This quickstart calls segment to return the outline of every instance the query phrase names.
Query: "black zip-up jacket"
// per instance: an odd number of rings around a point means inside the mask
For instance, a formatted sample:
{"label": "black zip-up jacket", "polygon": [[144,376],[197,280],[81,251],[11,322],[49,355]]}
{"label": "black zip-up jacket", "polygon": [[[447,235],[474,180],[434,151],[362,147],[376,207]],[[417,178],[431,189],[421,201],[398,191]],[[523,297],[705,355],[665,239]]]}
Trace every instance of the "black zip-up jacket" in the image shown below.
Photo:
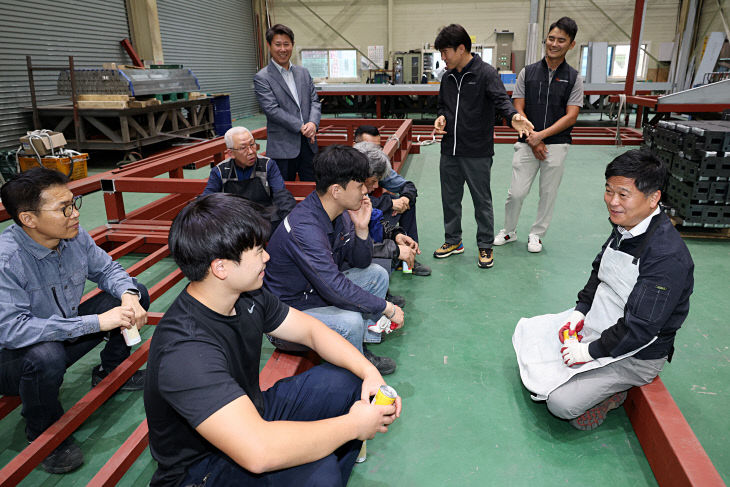
{"label": "black zip-up jacket", "polygon": [[585,314],[590,310],[599,283],[598,270],[607,245],[611,243],[612,248],[638,258],[639,274],[637,281],[627,300],[623,316],[612,326],[603,331],[600,338],[589,345],[589,353],[595,359],[607,356],[617,357],[646,345],[653,337],[658,336],[657,340],[633,356],[646,361],[672,355],[675,334],[687,317],[689,310],[689,298],[693,290],[693,275],[694,265],[688,249],[664,212],[653,217],[646,232],[638,236],[619,242],[621,235],[615,228],[594,261],[591,275],[584,289],[580,291],[575,309]]}
{"label": "black zip-up jacket", "polygon": [[446,125],[441,144],[441,154],[466,157],[490,157],[494,155],[494,131],[495,109],[510,122],[516,111],[495,68],[483,61],[478,55],[474,55],[472,60],[465,66],[461,73],[457,73],[455,69],[446,72],[441,80],[438,103],[438,115],[446,117]]}

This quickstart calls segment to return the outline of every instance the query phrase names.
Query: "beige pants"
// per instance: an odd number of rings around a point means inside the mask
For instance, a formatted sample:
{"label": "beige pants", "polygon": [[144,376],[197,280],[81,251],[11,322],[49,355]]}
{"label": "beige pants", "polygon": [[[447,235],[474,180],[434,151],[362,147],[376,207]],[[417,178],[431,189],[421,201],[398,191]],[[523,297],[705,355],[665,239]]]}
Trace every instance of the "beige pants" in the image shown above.
{"label": "beige pants", "polygon": [[546,232],[550,223],[564,169],[564,162],[570,144],[547,144],[548,155],[546,159],[542,161],[535,158],[531,148],[527,143],[517,142],[514,146],[513,168],[511,182],[505,206],[505,222],[504,227],[507,232],[515,232],[524,199],[528,195],[536,175],[540,171],[539,186],[539,199],[537,217],[529,233],[542,237]]}

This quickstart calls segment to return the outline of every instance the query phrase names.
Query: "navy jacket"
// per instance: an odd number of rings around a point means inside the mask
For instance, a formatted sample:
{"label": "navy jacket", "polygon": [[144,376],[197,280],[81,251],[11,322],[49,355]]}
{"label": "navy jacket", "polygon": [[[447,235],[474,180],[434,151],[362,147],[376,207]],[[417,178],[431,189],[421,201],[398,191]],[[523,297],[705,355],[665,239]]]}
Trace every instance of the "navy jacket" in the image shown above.
{"label": "navy jacket", "polygon": [[271,257],[265,269],[264,287],[285,303],[299,310],[328,306],[365,313],[380,313],[385,309],[386,301],[362,289],[347,278],[341,271],[352,267],[364,268],[369,266],[372,260],[373,242],[369,236],[365,241],[356,236],[354,226],[347,211],[331,222],[315,190],[314,191],[295,207],[273,234],[266,249]]}
{"label": "navy jacket", "polygon": [[[591,275],[586,286],[578,295],[578,301],[575,309],[585,314],[589,311],[599,282],[598,273],[600,262],[607,245],[613,239],[612,248],[639,258],[639,275],[636,283],[628,298],[623,316],[615,324],[604,331],[599,339],[590,344],[589,352],[593,358],[609,356],[616,357],[639,348],[658,335],[656,341],[636,354],[635,358],[647,360],[671,356],[675,334],[687,317],[689,310],[689,298],[693,290],[693,273],[694,265],[688,249],[665,213],[661,213],[652,218],[648,231],[636,237],[625,240],[616,248],[620,235],[615,228],[594,261]],[[647,238],[651,238],[640,253],[643,241]],[[650,235],[650,230],[655,226],[656,230]]]}

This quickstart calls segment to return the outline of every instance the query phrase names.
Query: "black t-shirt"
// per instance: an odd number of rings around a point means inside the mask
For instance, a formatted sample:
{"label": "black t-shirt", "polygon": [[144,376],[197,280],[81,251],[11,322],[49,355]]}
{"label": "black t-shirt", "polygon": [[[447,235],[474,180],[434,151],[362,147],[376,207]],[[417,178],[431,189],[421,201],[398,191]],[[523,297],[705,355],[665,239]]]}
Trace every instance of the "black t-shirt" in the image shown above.
{"label": "black t-shirt", "polygon": [[159,465],[151,481],[152,486],[178,485],[188,467],[218,449],[195,431],[196,427],[215,412],[242,395],[248,395],[260,414],[264,414],[264,401],[259,386],[259,372],[262,335],[276,329],[288,314],[290,308],[267,291],[261,290],[241,294],[235,305],[236,315],[223,316],[208,308],[188,294],[186,289],[178,296],[157,326],[151,343],[145,381],[144,400],[149,430],[150,449],[153,457]]}

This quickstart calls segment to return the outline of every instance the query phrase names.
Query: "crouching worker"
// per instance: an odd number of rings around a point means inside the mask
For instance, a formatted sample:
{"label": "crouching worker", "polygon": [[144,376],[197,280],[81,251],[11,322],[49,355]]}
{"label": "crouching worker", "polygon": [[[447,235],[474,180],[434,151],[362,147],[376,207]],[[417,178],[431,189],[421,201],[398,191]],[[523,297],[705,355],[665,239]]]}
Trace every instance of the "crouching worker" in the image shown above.
{"label": "crouching worker", "polygon": [[519,321],[513,339],[523,383],[533,394],[533,399],[545,399],[550,412],[581,430],[593,430],[604,421],[607,412],[620,406],[626,398],[628,389],[650,383],[659,374],[667,360],[671,360],[675,335],[689,313],[689,298],[693,290],[693,261],[683,241],[659,206],[661,191],[667,175],[666,167],[650,153],[634,150],[621,155],[607,165],[604,199],[614,229],[593,262],[591,275],[584,289],[580,291],[575,309],[555,315],[545,315]]}
{"label": "crouching worker", "polygon": [[[171,254],[190,283],[175,300],[155,330],[150,350],[144,399],[148,422],[151,453],[159,465],[151,482],[151,486],[206,485],[346,485],[362,441],[386,430],[400,414],[400,398],[391,406],[370,405],[369,399],[384,382],[379,372],[354,346],[316,319],[287,306],[261,288],[268,256],[263,247],[269,226],[245,199],[232,194],[212,194],[192,202],[174,219],[169,238]],[[304,344],[330,363],[281,381],[263,393],[259,387],[259,369],[263,333]]]}
{"label": "crouching worker", "polygon": [[[0,236],[0,394],[20,395],[27,439],[32,442],[65,413],[58,396],[67,368],[105,340],[105,344],[100,353],[101,363],[91,370],[91,386],[95,386],[131,354],[120,329],[140,328],[146,323],[149,298],[146,288],[132,277],[99,246],[79,224],[82,196],[74,196],[67,186],[68,178],[60,172],[43,168],[35,168],[19,174],[2,186],[0,193],[3,204],[14,221]],[[49,473],[61,474],[75,470],[83,464],[83,453],[73,437],[69,437],[43,460],[41,467]],[[142,390],[145,371],[137,371],[121,388],[125,390]],[[96,282],[103,292],[81,303],[86,279]]]}

